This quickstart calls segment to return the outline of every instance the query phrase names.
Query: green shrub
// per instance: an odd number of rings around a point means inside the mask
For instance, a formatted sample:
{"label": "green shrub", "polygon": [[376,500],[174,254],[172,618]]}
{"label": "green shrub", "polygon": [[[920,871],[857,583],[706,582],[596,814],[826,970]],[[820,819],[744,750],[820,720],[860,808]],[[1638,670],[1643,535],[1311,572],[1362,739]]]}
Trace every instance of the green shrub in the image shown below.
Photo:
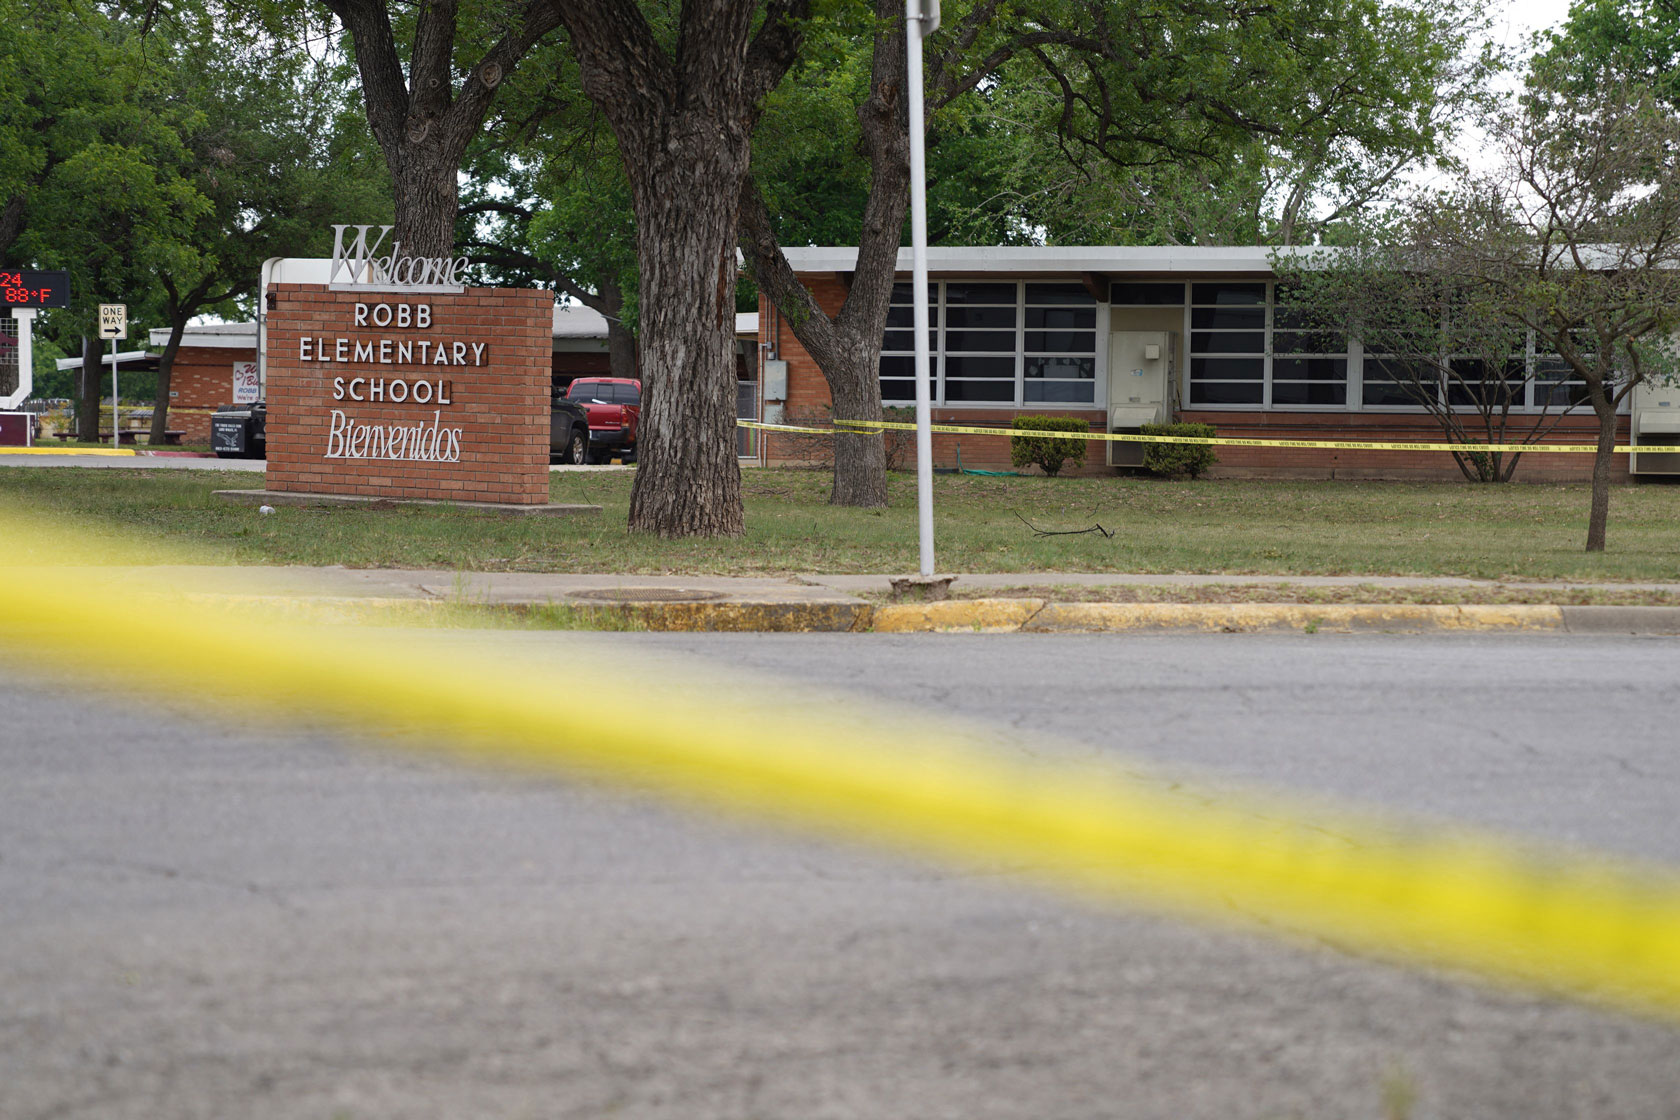
{"label": "green shrub", "polygon": [[[1055,437],[1026,437],[1016,436],[1011,439],[1011,459],[1015,467],[1038,465],[1048,476],[1055,477],[1066,464],[1079,468],[1085,461],[1087,441],[1083,438]],[[1079,418],[1032,415],[1016,417],[1013,422],[1013,429],[1077,432],[1087,436],[1091,430],[1088,421]]]}
{"label": "green shrub", "polygon": [[[1184,443],[1150,443],[1145,445],[1142,465],[1153,474],[1171,478],[1188,477],[1193,479],[1204,473],[1218,461],[1212,445]],[[1217,433],[1212,425],[1196,423],[1172,423],[1168,424],[1144,424],[1141,429],[1141,434],[1155,436],[1179,436],[1199,438],[1213,438]]]}

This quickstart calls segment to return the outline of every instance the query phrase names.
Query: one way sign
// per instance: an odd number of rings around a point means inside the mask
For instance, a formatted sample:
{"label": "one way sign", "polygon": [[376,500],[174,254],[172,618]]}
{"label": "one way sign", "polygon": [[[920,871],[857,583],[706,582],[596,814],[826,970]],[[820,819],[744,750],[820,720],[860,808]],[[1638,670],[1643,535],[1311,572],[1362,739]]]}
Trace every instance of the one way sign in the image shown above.
{"label": "one way sign", "polygon": [[99,338],[104,339],[127,340],[127,309],[125,304],[99,304]]}

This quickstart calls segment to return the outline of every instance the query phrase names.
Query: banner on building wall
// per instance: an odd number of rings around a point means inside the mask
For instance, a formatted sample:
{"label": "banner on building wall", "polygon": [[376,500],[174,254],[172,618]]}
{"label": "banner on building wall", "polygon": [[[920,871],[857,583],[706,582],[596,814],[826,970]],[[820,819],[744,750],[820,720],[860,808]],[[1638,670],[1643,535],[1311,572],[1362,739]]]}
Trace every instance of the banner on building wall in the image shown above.
{"label": "banner on building wall", "polygon": [[233,392],[232,404],[254,404],[260,400],[260,389],[257,362],[233,362],[232,375]]}

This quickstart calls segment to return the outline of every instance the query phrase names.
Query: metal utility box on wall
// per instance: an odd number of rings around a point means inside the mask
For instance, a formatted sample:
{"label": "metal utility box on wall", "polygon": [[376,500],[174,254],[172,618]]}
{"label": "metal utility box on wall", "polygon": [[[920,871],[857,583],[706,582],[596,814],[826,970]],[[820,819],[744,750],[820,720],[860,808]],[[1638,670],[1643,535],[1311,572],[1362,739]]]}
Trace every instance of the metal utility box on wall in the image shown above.
{"label": "metal utility box on wall", "polygon": [[1631,442],[1635,449],[1630,455],[1629,471],[1634,475],[1661,476],[1680,476],[1680,387],[1641,385],[1632,394],[1630,432]]}
{"label": "metal utility box on wall", "polygon": [[[1138,432],[1144,424],[1167,422],[1170,417],[1170,393],[1176,366],[1177,333],[1168,331],[1115,331],[1110,334],[1108,369],[1108,428],[1110,432]],[[1111,441],[1106,444],[1108,465],[1119,467],[1142,466],[1145,444]]]}
{"label": "metal utility box on wall", "polygon": [[784,359],[765,359],[763,375],[764,388],[763,399],[768,402],[785,402],[787,398],[788,364]]}

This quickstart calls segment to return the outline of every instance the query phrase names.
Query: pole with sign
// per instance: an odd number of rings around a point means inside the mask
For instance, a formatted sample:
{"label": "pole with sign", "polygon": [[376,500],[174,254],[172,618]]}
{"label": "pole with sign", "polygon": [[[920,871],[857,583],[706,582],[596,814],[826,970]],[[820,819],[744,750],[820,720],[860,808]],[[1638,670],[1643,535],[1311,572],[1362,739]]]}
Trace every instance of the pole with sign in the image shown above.
{"label": "pole with sign", "polygon": [[117,340],[127,338],[127,309],[125,304],[99,304],[99,329],[101,339],[112,339],[111,354],[113,385],[113,448],[120,447],[120,429],[119,418],[120,398],[118,382],[118,359]]}
{"label": "pole with sign", "polygon": [[907,46],[907,80],[910,157],[911,219],[914,307],[917,476],[920,574],[925,580],[934,576],[932,497],[931,402],[928,287],[926,252],[926,214],[922,39],[937,29],[940,17],[939,0],[906,0]]}

